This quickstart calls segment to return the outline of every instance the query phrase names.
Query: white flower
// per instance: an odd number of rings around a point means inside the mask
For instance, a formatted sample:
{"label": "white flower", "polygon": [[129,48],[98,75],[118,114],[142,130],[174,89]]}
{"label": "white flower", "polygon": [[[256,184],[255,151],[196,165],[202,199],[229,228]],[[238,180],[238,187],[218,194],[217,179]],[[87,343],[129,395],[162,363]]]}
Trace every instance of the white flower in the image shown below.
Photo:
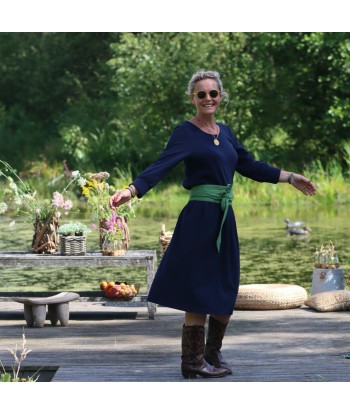
{"label": "white flower", "polygon": [[2,202],[1,204],[0,202],[0,214],[5,213],[7,211],[8,207],[6,203]]}
{"label": "white flower", "polygon": [[81,176],[78,180],[78,184],[81,186],[85,186],[86,184],[86,179],[82,177]]}
{"label": "white flower", "polygon": [[14,219],[12,222],[11,221],[9,225],[8,225],[10,229],[14,229],[15,225],[16,225],[16,221]]}
{"label": "white flower", "polygon": [[34,194],[31,194],[27,193],[23,195],[23,198],[26,199],[33,200],[34,198]]}
{"label": "white flower", "polygon": [[24,203],[23,202],[22,198],[18,195],[17,194],[14,198],[14,202],[16,205],[20,206]]}
{"label": "white flower", "polygon": [[9,182],[9,186],[17,195],[18,193],[18,188],[16,184],[13,180],[12,178],[8,178]]}
{"label": "white flower", "polygon": [[79,176],[80,174],[80,173],[77,169],[75,172],[74,170],[71,174],[72,177],[75,178]]}

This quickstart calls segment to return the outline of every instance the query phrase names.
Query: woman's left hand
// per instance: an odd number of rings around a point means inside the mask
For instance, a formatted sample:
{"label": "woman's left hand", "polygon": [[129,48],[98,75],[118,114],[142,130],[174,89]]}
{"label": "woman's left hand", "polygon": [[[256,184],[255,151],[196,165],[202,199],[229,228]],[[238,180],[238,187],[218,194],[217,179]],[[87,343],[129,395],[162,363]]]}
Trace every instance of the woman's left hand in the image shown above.
{"label": "woman's left hand", "polygon": [[312,196],[316,194],[316,188],[314,184],[313,184],[311,180],[301,175],[302,174],[293,173],[292,178],[291,176],[290,184],[300,191],[306,196]]}

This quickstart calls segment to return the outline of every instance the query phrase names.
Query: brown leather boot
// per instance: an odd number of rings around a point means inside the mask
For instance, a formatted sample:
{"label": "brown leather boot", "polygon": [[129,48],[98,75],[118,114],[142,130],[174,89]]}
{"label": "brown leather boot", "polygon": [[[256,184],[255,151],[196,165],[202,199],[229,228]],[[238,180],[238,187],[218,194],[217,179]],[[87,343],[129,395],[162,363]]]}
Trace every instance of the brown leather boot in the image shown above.
{"label": "brown leather boot", "polygon": [[210,315],[209,320],[208,331],[204,355],[207,362],[217,368],[223,368],[227,369],[229,374],[232,374],[232,369],[228,363],[223,360],[222,355],[220,350],[222,346],[222,341],[224,337],[227,325],[222,324],[211,316]]}
{"label": "brown leather boot", "polygon": [[204,351],[205,333],[204,326],[185,326],[184,324],[182,335],[182,361],[181,366],[182,374],[185,379],[194,378],[198,375],[207,378],[223,377],[229,373],[227,369],[223,368],[215,368],[207,363],[204,358]]}

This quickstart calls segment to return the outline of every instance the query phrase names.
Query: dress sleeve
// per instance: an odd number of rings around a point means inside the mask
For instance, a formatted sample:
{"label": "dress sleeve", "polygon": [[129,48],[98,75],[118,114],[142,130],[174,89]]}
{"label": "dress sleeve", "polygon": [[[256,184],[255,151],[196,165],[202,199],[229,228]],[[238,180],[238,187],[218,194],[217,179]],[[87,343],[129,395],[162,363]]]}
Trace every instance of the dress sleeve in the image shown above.
{"label": "dress sleeve", "polygon": [[233,144],[238,156],[236,171],[243,176],[259,182],[263,182],[276,183],[279,181],[280,173],[281,169],[271,166],[264,162],[256,160],[253,157],[237,139],[234,134],[230,130],[230,134]]}
{"label": "dress sleeve", "polygon": [[185,142],[182,136],[182,134],[175,129],[165,148],[157,160],[154,162],[139,175],[132,183],[138,189],[138,197],[141,198],[151,189],[173,168],[180,162],[184,160],[186,152],[185,149]]}

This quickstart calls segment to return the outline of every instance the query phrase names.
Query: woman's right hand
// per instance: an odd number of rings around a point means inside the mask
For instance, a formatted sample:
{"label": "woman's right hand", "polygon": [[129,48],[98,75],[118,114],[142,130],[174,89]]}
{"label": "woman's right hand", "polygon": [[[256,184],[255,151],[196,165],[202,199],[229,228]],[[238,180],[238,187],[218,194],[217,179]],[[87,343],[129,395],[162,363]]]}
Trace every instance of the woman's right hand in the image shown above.
{"label": "woman's right hand", "polygon": [[114,210],[115,209],[119,206],[127,202],[132,198],[131,192],[127,187],[126,189],[120,190],[118,190],[115,194],[110,197],[109,202],[110,208]]}

